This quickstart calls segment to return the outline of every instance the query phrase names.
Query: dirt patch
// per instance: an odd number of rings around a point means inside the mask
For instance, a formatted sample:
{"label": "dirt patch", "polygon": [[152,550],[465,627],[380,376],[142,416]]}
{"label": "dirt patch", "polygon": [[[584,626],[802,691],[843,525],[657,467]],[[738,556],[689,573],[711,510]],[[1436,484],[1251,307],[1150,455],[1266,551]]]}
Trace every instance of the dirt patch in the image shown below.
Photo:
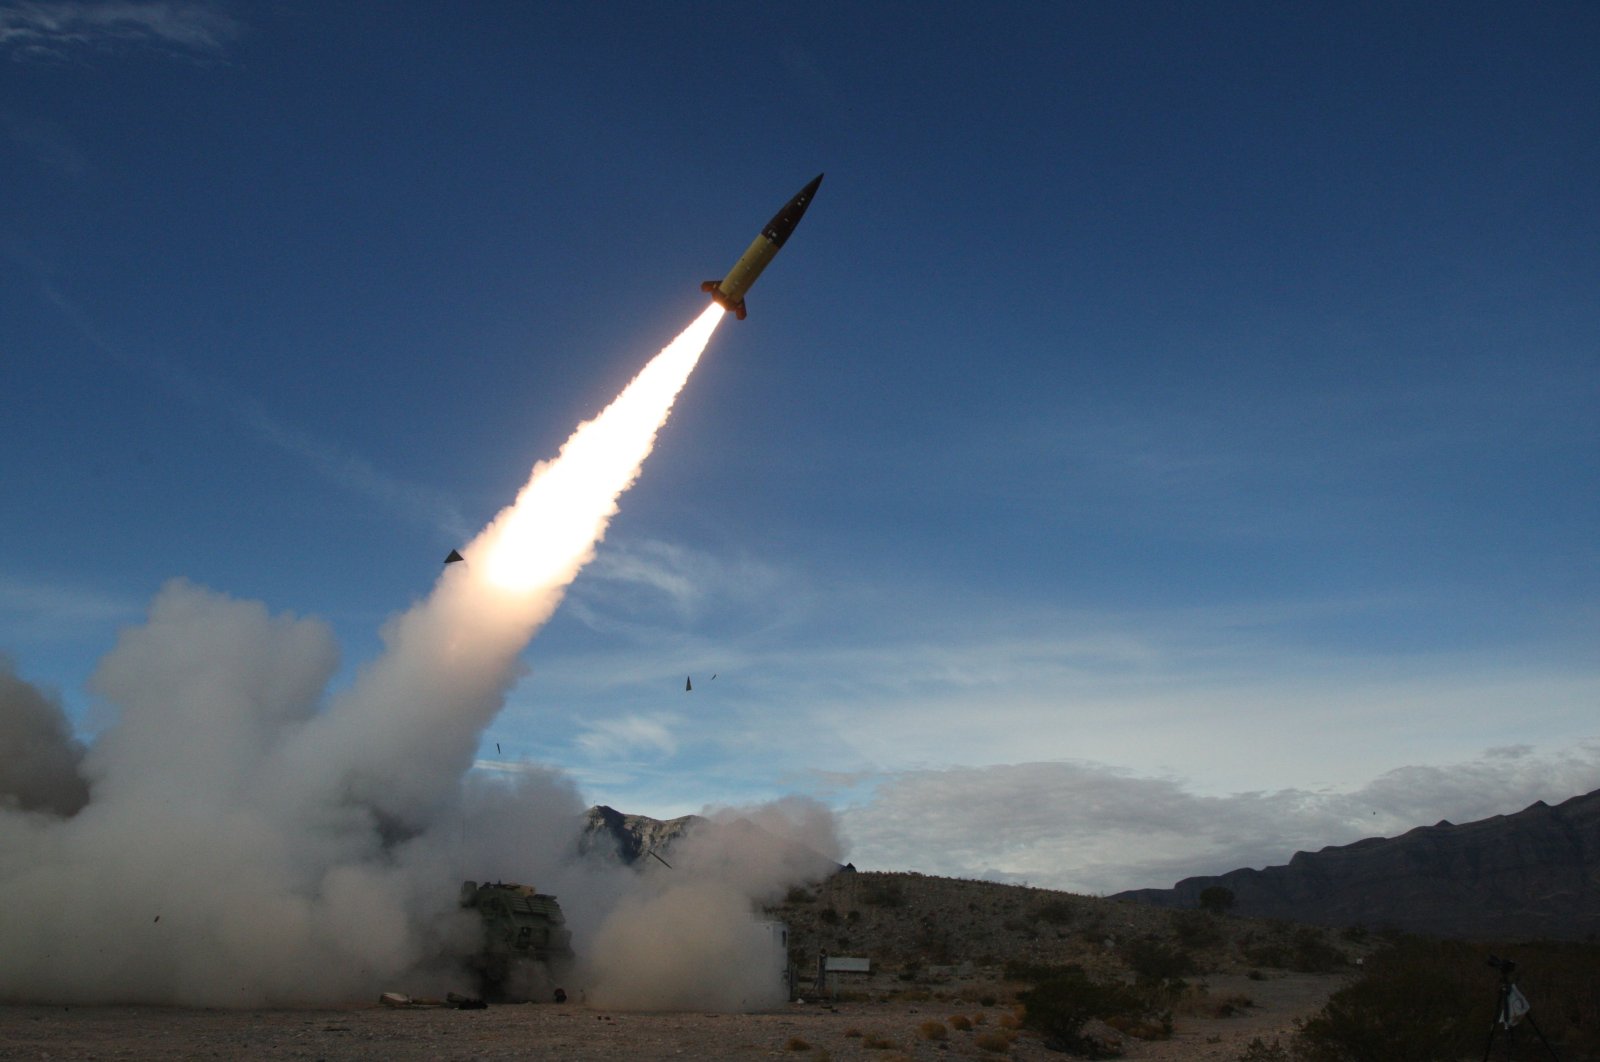
{"label": "dirt patch", "polygon": [[[1027,1060],[1062,1059],[1030,1033],[1005,1030],[1011,1007],[947,1000],[792,1005],[770,1012],[743,1015],[617,1012],[579,1004],[499,1006],[477,1011],[442,1009],[398,1010],[371,1004],[296,1010],[223,1011],[180,1008],[17,1005],[0,1007],[0,1058],[23,1060],[166,1060],[177,1059],[326,1060],[482,1060],[556,1058],[585,1062],[701,1058],[734,1059],[865,1060],[977,1058]],[[1226,1017],[1178,1016],[1171,1041],[1127,1043],[1127,1059],[1197,1062],[1232,1062],[1255,1035],[1268,1040],[1292,1031],[1294,1019],[1315,1011],[1342,978],[1288,973],[1259,981],[1230,977],[1210,978],[1212,993],[1247,995],[1253,1003]],[[992,1050],[1009,1037],[1010,1047]]]}

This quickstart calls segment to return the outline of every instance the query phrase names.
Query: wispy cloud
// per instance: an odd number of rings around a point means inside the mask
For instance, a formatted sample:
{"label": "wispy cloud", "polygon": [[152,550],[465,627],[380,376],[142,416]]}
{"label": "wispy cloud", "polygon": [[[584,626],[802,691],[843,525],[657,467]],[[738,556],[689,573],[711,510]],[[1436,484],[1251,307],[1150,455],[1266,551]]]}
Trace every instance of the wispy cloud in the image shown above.
{"label": "wispy cloud", "polygon": [[[1414,599],[1353,596],[1179,608],[1098,611],[998,603],[958,590],[813,586],[797,612],[776,628],[765,626],[759,601],[743,612],[716,598],[713,611],[741,622],[710,629],[660,622],[654,639],[592,638],[580,654],[544,657],[504,722],[516,728],[547,716],[549,704],[589,721],[649,713],[669,700],[693,697],[693,714],[677,730],[680,760],[737,762],[741,777],[791,780],[803,790],[835,800],[859,790],[861,775],[1039,761],[1112,763],[1143,777],[1171,776],[1198,793],[1291,789],[1347,791],[1398,765],[1459,760],[1489,745],[1550,745],[1567,737],[1599,733],[1592,720],[1600,672],[1579,662],[1555,664],[1534,644],[1407,652],[1400,636],[1343,638],[1345,630],[1388,628],[1418,607]],[[638,620],[620,592],[612,605],[623,620]],[[694,695],[681,693],[685,672],[697,676]],[[721,673],[717,683],[700,682],[701,671]]]}
{"label": "wispy cloud", "polygon": [[45,640],[78,634],[85,626],[129,621],[142,613],[144,603],[122,599],[74,586],[36,581],[25,581],[0,574],[0,636],[8,643]]}
{"label": "wispy cloud", "polygon": [[792,600],[791,581],[779,570],[746,557],[722,557],[658,539],[622,540],[608,543],[585,572],[566,607],[579,620],[594,630],[636,636],[695,623],[711,608],[723,615],[732,610],[749,617],[755,610],[765,613],[764,623],[769,624],[786,610],[772,608],[772,602]]}
{"label": "wispy cloud", "polygon": [[643,754],[668,757],[676,753],[679,743],[672,730],[680,721],[675,715],[663,713],[651,715],[629,715],[613,719],[601,720],[588,724],[576,740],[578,746],[597,759],[604,760]]}
{"label": "wispy cloud", "polygon": [[76,2],[24,2],[0,6],[0,47],[17,57],[60,60],[78,51],[129,48],[144,48],[211,56],[219,55],[243,31],[240,23],[218,5],[187,0]]}

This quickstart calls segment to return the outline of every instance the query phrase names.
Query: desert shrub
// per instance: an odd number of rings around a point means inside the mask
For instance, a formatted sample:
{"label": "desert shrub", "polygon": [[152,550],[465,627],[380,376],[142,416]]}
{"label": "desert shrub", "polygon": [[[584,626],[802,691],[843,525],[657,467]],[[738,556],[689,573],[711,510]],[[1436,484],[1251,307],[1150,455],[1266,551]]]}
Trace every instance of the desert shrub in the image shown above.
{"label": "desert shrub", "polygon": [[1302,927],[1296,932],[1289,960],[1290,968],[1299,972],[1324,973],[1332,971],[1345,963],[1345,956],[1340,950],[1328,942],[1322,931],[1309,927]]}
{"label": "desert shrub", "polygon": [[1237,1062],[1291,1062],[1291,1057],[1288,1051],[1276,1038],[1269,1043],[1265,1042],[1259,1037],[1254,1037],[1238,1057]]}
{"label": "desert shrub", "polygon": [[951,1016],[948,1020],[948,1025],[958,1031],[970,1031],[973,1027],[973,1022],[965,1016],[957,1014]]}
{"label": "desert shrub", "polygon": [[1340,934],[1343,939],[1349,942],[1359,944],[1365,942],[1368,938],[1369,934],[1366,927],[1358,924],[1345,927]]}
{"label": "desert shrub", "polygon": [[1063,926],[1071,923],[1075,914],[1073,906],[1068,902],[1061,899],[1044,904],[1037,912],[1037,918],[1053,925]]}
{"label": "desert shrub", "polygon": [[951,946],[950,931],[934,926],[925,926],[918,932],[913,944],[927,961],[935,965],[948,965],[954,961],[955,956]]}
{"label": "desert shrub", "polygon": [[1009,917],[1002,922],[1002,928],[1008,932],[1020,934],[1030,940],[1037,939],[1039,934],[1036,928],[1029,922],[1018,917]]}
{"label": "desert shrub", "polygon": [[896,1048],[896,1044],[891,1040],[873,1033],[868,1033],[862,1036],[862,1046],[867,1049],[876,1050],[891,1050]]}
{"label": "desert shrub", "polygon": [[831,907],[827,907],[818,912],[818,918],[824,924],[832,926],[839,924],[840,918],[838,911]]}
{"label": "desert shrub", "polygon": [[1204,911],[1220,915],[1233,907],[1235,903],[1235,895],[1233,891],[1223,886],[1212,885],[1201,891],[1198,898],[1200,908]]}
{"label": "desert shrub", "polygon": [[933,1041],[941,1041],[947,1039],[948,1029],[944,1022],[936,1020],[928,1020],[921,1023],[919,1027],[919,1034],[922,1039]]}
{"label": "desert shrub", "polygon": [[1151,1017],[1151,1009],[1144,998],[1129,986],[1117,983],[1102,983],[1091,980],[1080,968],[1072,967],[1062,974],[1041,982],[1018,996],[1024,1007],[1023,1023],[1039,1031],[1047,1046],[1060,1050],[1084,1052],[1093,1046],[1082,1033],[1082,1028],[1089,1019],[1143,1021]]}
{"label": "desert shrub", "polygon": [[903,907],[906,902],[902,883],[891,879],[877,879],[869,882],[861,891],[860,902],[868,905],[894,908]]}
{"label": "desert shrub", "polygon": [[972,1042],[982,1050],[995,1053],[1004,1053],[1009,1051],[1013,1040],[1013,1035],[1002,1031],[989,1031],[978,1034]]}
{"label": "desert shrub", "polygon": [[1255,966],[1276,969],[1287,969],[1291,964],[1292,951],[1287,943],[1280,941],[1269,941],[1247,945],[1242,950],[1243,959]]}
{"label": "desert shrub", "polygon": [[845,1031],[843,1035],[847,1038],[860,1038],[864,1035],[859,1029],[851,1028]]}
{"label": "desert shrub", "polygon": [[1170,985],[1198,971],[1192,954],[1182,949],[1174,948],[1156,939],[1144,938],[1128,942],[1122,949],[1122,954],[1139,983],[1145,985]]}
{"label": "desert shrub", "polygon": [[812,902],[815,898],[811,892],[803,886],[796,885],[788,888],[785,898],[785,903],[789,905],[798,905]]}
{"label": "desert shrub", "polygon": [[[1564,1059],[1600,1056],[1600,947],[1575,942],[1496,946],[1402,936],[1394,945],[1368,957],[1358,980],[1334,993],[1323,1010],[1304,1022],[1295,1044],[1309,1062],[1423,1062],[1481,1056],[1499,985],[1498,975],[1484,964],[1491,952],[1516,955],[1520,988],[1533,1006],[1532,1015]],[[1519,1028],[1519,1040],[1532,1043],[1532,1033]]]}
{"label": "desert shrub", "polygon": [[1069,964],[1065,965],[1038,963],[1020,959],[1006,961],[1003,968],[1003,974],[1006,980],[1035,983],[1063,976],[1080,975],[1084,973],[1083,967],[1077,964]]}
{"label": "desert shrub", "polygon": [[811,1045],[803,1039],[797,1036],[792,1036],[786,1041],[785,1048],[791,1051],[806,1051],[811,1049]]}
{"label": "desert shrub", "polygon": [[1475,958],[1476,949],[1463,943],[1409,938],[1368,960],[1360,979],[1334,993],[1321,1011],[1304,1022],[1296,1042],[1301,1053],[1312,1062],[1431,1062],[1456,1059],[1472,1054],[1483,1042],[1484,1017],[1492,1006],[1493,995],[1482,990],[1488,981]]}
{"label": "desert shrub", "polygon": [[1171,918],[1171,926],[1180,945],[1185,948],[1198,948],[1211,946],[1220,942],[1224,936],[1215,917],[1203,911],[1192,910],[1176,911]]}

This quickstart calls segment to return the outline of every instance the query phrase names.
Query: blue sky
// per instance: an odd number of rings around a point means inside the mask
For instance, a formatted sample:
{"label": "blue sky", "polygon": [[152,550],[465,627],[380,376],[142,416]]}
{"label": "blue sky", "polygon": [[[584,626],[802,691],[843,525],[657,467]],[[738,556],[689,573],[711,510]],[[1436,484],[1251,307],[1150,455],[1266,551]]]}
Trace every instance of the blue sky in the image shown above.
{"label": "blue sky", "polygon": [[657,816],[803,793],[836,807],[857,864],[1112,891],[1287,858],[1293,850],[1558,800],[1600,786],[1600,12],[1591,4],[272,4],[0,3],[0,434],[0,648],[23,678],[58,695],[87,739],[114,717],[86,688],[96,664],[171,577],[333,625],[349,675],[379,651],[383,620],[428,592],[444,554],[477,529],[704,304],[697,283],[722,274],[774,210],[819,170],[828,175],[804,223],[749,297],[750,319],[723,324],[593,563],[525,655],[529,671],[484,739],[482,770],[559,765],[591,800]]}

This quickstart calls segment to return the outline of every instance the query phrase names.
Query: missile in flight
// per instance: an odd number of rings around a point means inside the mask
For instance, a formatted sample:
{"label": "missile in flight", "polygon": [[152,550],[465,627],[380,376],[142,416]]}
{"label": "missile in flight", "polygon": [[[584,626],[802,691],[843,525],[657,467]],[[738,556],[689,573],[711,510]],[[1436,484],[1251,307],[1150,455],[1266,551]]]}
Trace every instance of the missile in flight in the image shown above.
{"label": "missile in flight", "polygon": [[740,321],[746,318],[744,295],[781,248],[804,214],[823,179],[823,174],[819,174],[781,208],[721,280],[708,280],[702,283],[701,290],[710,293],[713,300],[734,313]]}

